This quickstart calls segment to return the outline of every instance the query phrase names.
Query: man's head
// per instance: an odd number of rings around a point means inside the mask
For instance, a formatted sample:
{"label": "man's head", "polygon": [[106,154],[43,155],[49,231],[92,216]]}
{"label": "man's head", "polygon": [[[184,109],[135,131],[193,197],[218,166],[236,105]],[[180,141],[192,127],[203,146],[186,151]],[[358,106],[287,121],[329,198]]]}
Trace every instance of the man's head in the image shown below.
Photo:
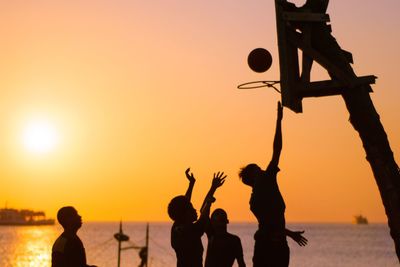
{"label": "man's head", "polygon": [[73,206],[67,206],[66,207],[62,207],[58,212],[57,214],[57,218],[59,222],[65,230],[71,230],[75,231],[79,229],[82,225],[82,221],[81,217]]}
{"label": "man's head", "polygon": [[197,213],[192,204],[187,197],[186,197],[182,195],[180,196],[174,197],[170,202],[168,206],[168,214],[170,218],[174,221],[181,222],[193,222],[197,220]]}
{"label": "man's head", "polygon": [[219,208],[217,209],[215,209],[211,215],[210,219],[213,227],[226,227],[226,226],[229,222],[227,214],[224,209]]}
{"label": "man's head", "polygon": [[262,170],[257,164],[251,163],[241,169],[239,173],[239,176],[243,183],[247,185],[252,187],[254,184],[256,177],[260,176],[263,172]]}

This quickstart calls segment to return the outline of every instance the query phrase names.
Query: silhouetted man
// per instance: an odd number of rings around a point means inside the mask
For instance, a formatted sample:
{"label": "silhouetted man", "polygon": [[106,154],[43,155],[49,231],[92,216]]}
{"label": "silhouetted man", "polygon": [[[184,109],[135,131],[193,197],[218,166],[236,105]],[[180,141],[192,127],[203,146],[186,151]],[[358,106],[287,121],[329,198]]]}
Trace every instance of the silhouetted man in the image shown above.
{"label": "silhouetted man", "polygon": [[64,231],[58,238],[55,242],[52,249],[52,267],[97,267],[93,265],[87,265],[86,260],[86,256],[84,247],[82,242],[77,235],[77,230],[81,227],[82,223],[81,217],[76,210],[76,209],[70,206],[68,206],[60,209],[57,214],[57,219],[64,229]]}
{"label": "silhouetted man", "polygon": [[205,267],[232,267],[236,258],[239,267],[246,267],[245,263],[243,259],[243,252],[241,242],[239,237],[228,232],[227,231],[227,225],[229,222],[226,212],[222,209],[216,209],[212,214],[210,220],[210,225],[207,231],[208,241],[207,251],[205,263]]}
{"label": "silhouetted man", "polygon": [[252,192],[250,200],[250,209],[256,217],[259,224],[258,229],[254,236],[255,242],[253,261],[254,267],[287,267],[289,264],[289,248],[287,243],[286,236],[290,237],[294,240],[301,246],[307,245],[307,240],[301,234],[305,231],[299,232],[294,232],[285,228],[285,203],[279,189],[276,178],[279,171],[278,164],[282,146],[282,140],[281,123],[283,115],[282,105],[278,101],[277,120],[276,129],[273,146],[273,156],[266,170],[262,170],[257,164],[250,164],[240,170],[239,176],[244,184],[252,187]]}
{"label": "silhouetted man", "polygon": [[200,213],[200,217],[197,221],[197,213],[190,201],[195,179],[189,168],[185,172],[189,182],[189,186],[185,195],[186,196],[178,196],[172,199],[168,206],[168,213],[170,217],[174,222],[171,231],[171,245],[176,252],[177,260],[177,267],[202,267],[202,262],[203,248],[201,240],[201,236],[204,234],[208,220],[211,205],[215,200],[213,196],[217,188],[223,184],[226,177],[223,172],[214,173],[211,187],[207,195],[204,200]]}

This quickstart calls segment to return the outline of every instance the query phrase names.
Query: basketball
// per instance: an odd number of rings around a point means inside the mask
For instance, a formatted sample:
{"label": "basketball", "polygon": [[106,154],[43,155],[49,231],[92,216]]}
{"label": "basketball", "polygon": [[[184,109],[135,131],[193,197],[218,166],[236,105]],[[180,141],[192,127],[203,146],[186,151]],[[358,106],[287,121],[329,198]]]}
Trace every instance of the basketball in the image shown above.
{"label": "basketball", "polygon": [[268,50],[267,50],[263,48],[257,48],[253,50],[249,53],[248,60],[248,64],[251,69],[256,72],[261,73],[266,71],[271,67],[272,63],[272,57]]}

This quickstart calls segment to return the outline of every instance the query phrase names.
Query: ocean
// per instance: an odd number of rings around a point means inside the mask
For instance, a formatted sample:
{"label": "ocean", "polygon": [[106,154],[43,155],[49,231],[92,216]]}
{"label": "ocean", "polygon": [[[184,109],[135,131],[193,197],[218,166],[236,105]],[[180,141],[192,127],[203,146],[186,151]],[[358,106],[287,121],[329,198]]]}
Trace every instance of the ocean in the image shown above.
{"label": "ocean", "polygon": [[[400,266],[395,254],[393,242],[389,234],[389,230],[386,224],[353,225],[349,224],[288,224],[287,227],[292,230],[305,230],[305,237],[310,241],[306,247],[300,247],[289,239],[289,244],[291,252],[290,266],[297,267],[354,267],[383,267]],[[54,241],[63,230],[59,225],[53,226],[0,226],[0,267],[51,267],[51,248]],[[86,248],[88,263],[102,267],[117,267],[117,258],[118,244],[113,235],[118,232],[119,223],[106,223],[86,222],[78,232]],[[149,234],[149,267],[171,267],[176,266],[175,254],[170,245],[170,231],[171,223],[150,223]],[[138,249],[128,247],[139,247],[145,245],[145,237],[146,223],[123,223],[123,232],[129,236],[131,240],[122,243],[122,247],[128,248],[121,252],[121,267],[136,267],[139,263]],[[228,225],[228,230],[241,238],[246,265],[252,267],[253,235],[257,227],[255,223],[233,223]],[[206,248],[207,241],[205,237],[202,244]]]}

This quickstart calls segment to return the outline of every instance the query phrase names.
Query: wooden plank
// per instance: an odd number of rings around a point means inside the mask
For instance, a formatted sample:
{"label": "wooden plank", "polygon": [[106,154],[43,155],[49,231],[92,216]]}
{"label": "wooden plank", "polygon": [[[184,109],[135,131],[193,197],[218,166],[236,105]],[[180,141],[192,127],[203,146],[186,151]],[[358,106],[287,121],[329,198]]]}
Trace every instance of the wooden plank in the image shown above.
{"label": "wooden plank", "polygon": [[301,22],[330,22],[330,18],[328,14],[322,13],[318,13],[300,12],[283,12],[282,16],[284,20],[288,21]]}
{"label": "wooden plank", "polygon": [[[356,78],[355,84],[357,87],[360,86],[364,85],[375,84],[376,82],[377,77],[373,75],[369,75],[367,76],[360,76]],[[372,92],[372,89],[369,91]]]}
{"label": "wooden plank", "polygon": [[280,71],[281,90],[282,104],[297,113],[303,112],[302,111],[301,97],[300,99],[295,92],[298,83],[300,78],[297,47],[294,45],[289,43],[287,37],[287,22],[284,20],[282,15],[284,11],[283,7],[281,4],[282,0],[275,0],[276,16],[277,34],[279,55]]}
{"label": "wooden plank", "polygon": [[353,64],[354,62],[352,53],[342,49],[342,51],[344,55],[348,61],[349,63]]}
{"label": "wooden plank", "polygon": [[[355,90],[360,89],[364,85],[374,84],[377,77],[372,75],[362,76],[355,79],[355,88],[349,88],[345,86],[339,81],[331,80],[319,81],[307,83],[302,83],[298,84],[298,89],[297,91],[300,97],[318,97],[327,96],[338,95],[342,94],[345,90]],[[371,87],[368,87],[370,92],[372,92]]]}
{"label": "wooden plank", "polygon": [[[302,62],[301,81],[310,83],[312,64],[313,66],[313,59],[306,54],[307,53],[302,52]],[[307,26],[302,29],[302,38],[305,43],[307,46],[311,46],[311,26]]]}

